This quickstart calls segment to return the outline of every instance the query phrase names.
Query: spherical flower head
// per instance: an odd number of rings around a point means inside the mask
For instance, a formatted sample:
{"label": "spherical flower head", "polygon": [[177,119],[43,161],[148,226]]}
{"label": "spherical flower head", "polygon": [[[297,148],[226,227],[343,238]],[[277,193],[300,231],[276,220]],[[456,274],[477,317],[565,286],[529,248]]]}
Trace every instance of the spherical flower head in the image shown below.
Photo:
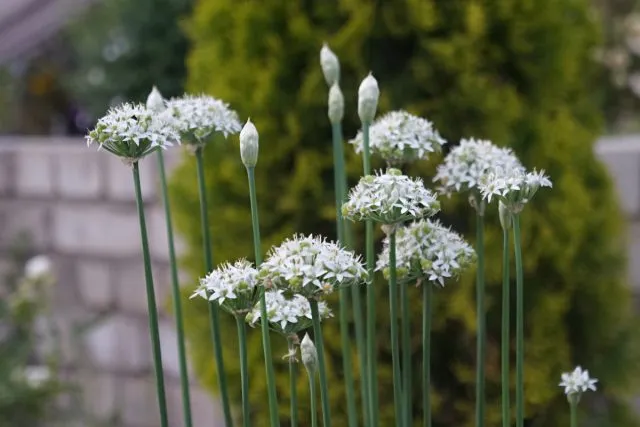
{"label": "spherical flower head", "polygon": [[[390,166],[399,166],[405,163],[421,159],[427,159],[430,153],[441,152],[441,148],[447,141],[441,137],[430,121],[413,115],[405,111],[393,111],[376,120],[370,128],[369,144],[371,152],[380,155]],[[354,145],[356,152],[360,153],[363,149],[363,136],[361,130],[350,143]]]}
{"label": "spherical flower head", "polygon": [[88,147],[96,142],[100,147],[121,158],[127,163],[135,162],[159,148],[165,148],[180,140],[180,136],[167,114],[157,114],[140,104],[125,103],[117,107],[110,109],[106,115],[99,119],[94,129],[90,131],[86,138]]}
{"label": "spherical flower head", "polygon": [[438,166],[434,181],[440,183],[439,191],[444,194],[458,193],[476,191],[479,183],[484,177],[497,169],[523,169],[520,162],[511,149],[498,147],[486,140],[471,139],[462,139],[460,144],[450,151],[442,164]]}
{"label": "spherical flower head", "polygon": [[322,70],[326,83],[330,87],[339,82],[340,76],[340,65],[338,57],[335,54],[328,46],[325,42],[320,51],[320,62]]}
{"label": "spherical flower head", "polygon": [[217,132],[223,134],[225,138],[230,134],[235,134],[239,132],[241,128],[237,113],[229,108],[228,104],[222,101],[207,95],[184,95],[183,97],[171,99],[167,105],[168,110],[170,111],[175,121],[175,125],[187,143],[198,145],[203,145],[211,135]]}
{"label": "spherical flower head", "polygon": [[552,187],[552,183],[543,170],[539,171],[527,172],[523,169],[519,168],[513,169],[499,169],[484,177],[479,184],[479,189],[483,198],[490,202],[494,197],[498,199],[513,213],[519,213],[527,202],[529,202],[541,187]]}
{"label": "spherical flower head", "polygon": [[313,376],[316,372],[318,361],[318,356],[316,348],[313,342],[310,338],[308,334],[305,334],[300,346],[301,350],[301,355],[302,361],[309,374]]}
{"label": "spherical flower head", "polygon": [[255,306],[257,298],[256,286],[258,285],[258,271],[246,259],[241,259],[232,264],[228,263],[223,264],[219,267],[200,280],[200,286],[196,289],[191,298],[199,296],[208,300],[217,302],[224,309],[234,315],[243,315],[250,311]]}
{"label": "spherical flower head", "polygon": [[329,91],[328,102],[328,116],[332,124],[336,124],[341,122],[343,118],[344,114],[344,98],[338,83],[336,81],[331,87]]}
{"label": "spherical flower head", "polygon": [[[475,260],[475,253],[471,246],[458,234],[436,221],[424,220],[419,220],[396,230],[396,263],[398,278],[401,282],[427,281],[444,287],[446,280],[458,278],[460,274],[472,265]],[[388,278],[389,268],[389,237],[383,241],[383,250],[379,256],[376,269],[380,271]]]}
{"label": "spherical flower head", "polygon": [[155,85],[152,90],[148,96],[146,103],[146,107],[153,112],[157,113],[161,113],[166,110],[166,106],[165,101],[162,95]]}
{"label": "spherical flower head", "polygon": [[360,84],[358,92],[358,112],[361,122],[366,123],[370,123],[374,120],[380,93],[377,81],[370,72],[369,74]]}
{"label": "spherical flower head", "polygon": [[292,238],[286,240],[279,246],[271,249],[265,262],[260,267],[260,277],[275,288],[299,294],[309,299],[319,299],[326,295],[331,294],[335,289],[363,283],[367,275],[360,258],[352,252],[342,248],[338,245],[320,237],[296,235]]}
{"label": "spherical flower head", "polygon": [[418,178],[411,178],[402,174],[398,169],[390,168],[386,173],[378,172],[375,176],[369,175],[361,178],[358,184],[351,190],[348,200],[342,207],[343,216],[353,221],[373,220],[385,224],[396,224],[415,219],[432,216],[440,210],[440,205],[434,193],[424,187],[422,180]]}
{"label": "spherical flower head", "polygon": [[247,167],[255,167],[258,159],[259,145],[259,136],[256,128],[249,118],[241,131],[239,136],[240,142],[240,153],[243,164]]}
{"label": "spherical flower head", "polygon": [[590,378],[589,375],[588,370],[584,370],[579,366],[571,372],[561,374],[561,381],[559,386],[564,388],[564,392],[568,398],[575,397],[577,402],[581,394],[589,390],[596,391],[596,384],[598,380],[594,378]]}
{"label": "spherical flower head", "polygon": [[[311,327],[312,321],[311,310],[309,300],[300,294],[295,294],[291,297],[286,297],[283,290],[270,290],[265,293],[266,308],[268,321],[271,329],[285,336],[290,336]],[[246,319],[249,324],[253,326],[261,319],[261,309],[259,301],[248,314]],[[325,301],[320,301],[318,305],[321,320],[334,316]]]}

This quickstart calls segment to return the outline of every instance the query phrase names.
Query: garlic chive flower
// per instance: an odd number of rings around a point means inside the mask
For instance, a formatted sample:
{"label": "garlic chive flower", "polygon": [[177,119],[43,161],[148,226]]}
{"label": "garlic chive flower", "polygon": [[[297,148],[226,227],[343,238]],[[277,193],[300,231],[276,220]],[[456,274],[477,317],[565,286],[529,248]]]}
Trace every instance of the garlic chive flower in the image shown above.
{"label": "garlic chive flower", "polygon": [[[268,321],[270,325],[271,329],[285,336],[291,335],[309,328],[312,324],[312,318],[309,300],[300,294],[295,294],[291,297],[286,297],[283,290],[270,290],[265,293],[265,297]],[[260,303],[257,303],[254,307],[247,315],[246,320],[253,327],[261,318]],[[318,305],[321,320],[334,316],[325,301],[320,301]]]}
{"label": "garlic chive flower", "polygon": [[330,87],[339,82],[340,76],[340,65],[338,57],[335,54],[329,47],[327,43],[324,43],[320,51],[320,62],[322,70],[326,83]]}
{"label": "garlic chive flower", "polygon": [[562,374],[559,386],[564,388],[564,393],[568,396],[575,394],[581,395],[580,394],[589,390],[596,391],[596,384],[598,380],[594,378],[590,378],[589,375],[588,370],[583,370],[579,365],[574,371]]}
{"label": "garlic chive flower", "polygon": [[352,252],[342,248],[338,245],[320,237],[296,235],[292,238],[285,240],[280,246],[272,248],[260,269],[260,277],[268,282],[270,286],[293,293],[298,293],[309,299],[314,298],[318,299],[332,293],[335,289],[363,283],[367,275],[360,258]]}
{"label": "garlic chive flower", "polygon": [[[440,135],[429,120],[413,115],[405,111],[392,111],[379,118],[371,125],[369,142],[371,152],[380,155],[390,166],[397,166],[420,159],[427,159],[431,153],[440,152],[443,145],[448,142]],[[363,152],[363,136],[361,130],[350,143],[354,146],[357,153]]]}
{"label": "garlic chive flower", "polygon": [[157,114],[140,104],[125,103],[117,107],[110,109],[106,115],[99,119],[95,127],[86,137],[87,145],[98,144],[99,149],[103,149],[119,157],[127,164],[132,164],[159,148],[165,148],[180,140],[180,136],[172,124],[170,118],[165,114]]}
{"label": "garlic chive flower", "polygon": [[380,93],[377,81],[370,72],[369,74],[360,84],[358,92],[358,115],[362,123],[370,123],[374,120],[377,108]]}
{"label": "garlic chive flower", "polygon": [[543,171],[526,172],[524,169],[518,168],[506,170],[504,169],[499,169],[484,177],[479,184],[479,189],[483,198],[490,202],[494,196],[500,200],[513,213],[519,213],[526,203],[530,201],[540,187],[552,187],[552,183]]}
{"label": "garlic chive flower", "polygon": [[445,158],[444,162],[438,166],[434,181],[440,183],[439,192],[448,195],[455,192],[459,193],[463,192],[476,191],[480,181],[489,174],[498,169],[523,169],[522,165],[511,149],[494,146],[489,140],[462,139],[459,145],[452,149]]}
{"label": "garlic chive flower", "polygon": [[[424,220],[419,220],[396,230],[396,260],[398,279],[402,282],[425,280],[444,287],[446,280],[457,277],[475,261],[475,253],[471,246],[458,234],[436,221]],[[378,259],[376,270],[381,271],[387,278],[389,265],[389,241],[388,236],[383,242],[383,250]]]}
{"label": "garlic chive flower", "polygon": [[418,178],[411,178],[402,174],[400,170],[391,168],[385,173],[378,172],[377,175],[369,175],[361,178],[358,184],[351,190],[348,200],[342,207],[343,216],[353,221],[373,220],[385,224],[396,224],[415,219],[432,216],[440,210],[440,205],[434,193],[424,187],[422,180]]}
{"label": "garlic chive flower", "polygon": [[180,98],[174,98],[168,101],[167,106],[174,119],[174,124],[186,142],[195,145],[204,145],[212,134],[217,133],[223,134],[225,138],[230,134],[235,134],[240,131],[241,126],[237,113],[229,108],[229,105],[222,101],[207,95],[185,95]]}
{"label": "garlic chive flower", "polygon": [[238,315],[246,313],[253,309],[256,303],[258,295],[255,291],[258,283],[258,271],[246,259],[241,259],[232,264],[226,263],[214,270],[205,277],[200,280],[200,286],[196,289],[191,298],[199,296],[208,300],[217,302],[224,309],[234,315]]}

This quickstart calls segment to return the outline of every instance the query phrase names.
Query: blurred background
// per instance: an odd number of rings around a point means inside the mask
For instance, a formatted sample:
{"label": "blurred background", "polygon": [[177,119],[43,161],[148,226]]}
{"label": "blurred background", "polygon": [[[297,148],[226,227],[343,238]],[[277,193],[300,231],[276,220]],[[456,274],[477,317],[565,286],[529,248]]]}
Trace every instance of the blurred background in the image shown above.
{"label": "blurred background", "polygon": [[[634,0],[175,0],[1,0],[0,5],[0,357],[0,427],[67,426],[149,427],[158,425],[134,195],[128,170],[117,160],[84,145],[83,135],[108,108],[124,101],[143,102],[154,84],[167,98],[187,91],[208,93],[229,102],[243,120],[250,115],[261,134],[262,151],[257,171],[261,216],[265,249],[294,232],[334,234],[330,133],[326,112],[327,91],[319,66],[319,49],[326,40],[342,61],[341,85],[346,97],[345,138],[357,132],[356,97],[358,83],[371,69],[381,85],[380,113],[401,108],[430,119],[451,144],[471,135],[513,147],[527,167],[545,168],[555,182],[553,190],[541,193],[523,216],[527,325],[526,387],[527,427],[568,424],[566,402],[558,385],[560,374],[580,364],[599,380],[599,392],[586,397],[580,408],[583,426],[640,427],[640,322],[637,302],[640,291],[640,4]],[[472,274],[438,292],[434,319],[434,427],[473,426],[475,334],[473,278]],[[246,179],[237,152],[237,137],[205,151],[216,261],[251,255]],[[175,334],[169,305],[167,245],[154,161],[142,162],[142,178],[161,313],[161,334],[172,427],[182,425]],[[202,274],[194,160],[178,149],[168,152],[172,202],[180,235],[185,298]],[[185,299],[196,425],[220,425],[205,307]],[[487,381],[488,426],[500,425],[499,328],[501,236],[494,211],[487,237],[488,320],[489,330]],[[326,327],[336,426],[345,424],[337,320]],[[266,425],[266,396],[259,335],[252,334],[252,409],[256,426]],[[440,219],[472,239],[471,215],[465,200],[446,199]],[[380,313],[381,402],[389,402],[388,314]],[[225,348],[235,397],[239,400],[239,371],[232,333]],[[28,261],[38,254],[47,256],[46,280],[35,274]],[[438,159],[411,167],[410,173],[430,180]],[[278,370],[284,375],[286,343],[277,341],[273,350]],[[360,169],[358,157],[348,152],[350,183],[356,182]],[[281,375],[280,399],[286,421],[287,379]],[[392,407],[382,404],[383,425],[391,425]],[[420,307],[415,306],[415,331],[418,338]],[[385,305],[384,283],[379,283],[381,307]],[[416,339],[415,360],[419,367],[420,349]],[[300,402],[307,402],[302,380]]]}

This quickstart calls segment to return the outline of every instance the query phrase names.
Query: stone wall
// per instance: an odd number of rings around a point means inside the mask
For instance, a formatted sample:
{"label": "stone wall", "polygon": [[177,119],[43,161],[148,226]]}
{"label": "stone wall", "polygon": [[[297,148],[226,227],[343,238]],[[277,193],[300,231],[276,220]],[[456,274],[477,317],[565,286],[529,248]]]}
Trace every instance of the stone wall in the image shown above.
{"label": "stone wall", "polygon": [[[63,364],[72,381],[82,386],[82,400],[92,420],[109,421],[106,425],[121,427],[157,427],[159,423],[147,322],[147,309],[138,220],[130,170],[113,156],[86,147],[81,139],[0,138],[0,251],[5,251],[18,232],[27,231],[31,237],[35,253],[46,253],[54,262],[58,280],[53,293],[53,314],[60,336]],[[160,315],[160,327],[171,427],[183,426],[177,357],[176,335],[171,316],[166,313],[170,292],[167,242],[163,211],[157,189],[156,159],[150,158],[141,162],[141,176]],[[199,387],[193,387],[192,398],[195,426],[223,426],[213,399]],[[169,166],[175,163],[175,156],[166,158]]]}

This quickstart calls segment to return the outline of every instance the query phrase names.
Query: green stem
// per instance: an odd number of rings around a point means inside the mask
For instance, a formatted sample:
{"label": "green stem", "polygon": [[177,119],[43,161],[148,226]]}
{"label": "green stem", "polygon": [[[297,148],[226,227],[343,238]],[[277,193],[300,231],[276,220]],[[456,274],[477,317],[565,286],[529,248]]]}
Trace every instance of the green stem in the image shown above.
{"label": "green stem", "polygon": [[245,318],[241,315],[237,315],[236,320],[238,332],[239,347],[240,353],[241,386],[242,402],[242,413],[243,427],[251,427],[250,417],[249,394],[249,380],[248,363],[247,348],[246,327]]}
{"label": "green stem", "polygon": [[185,427],[192,427],[192,419],[190,399],[189,376],[187,366],[183,319],[182,308],[174,240],[172,221],[168,196],[166,174],[163,154],[162,150],[158,150],[157,155],[165,215],[171,273],[173,308],[176,318],[177,340],[179,363],[179,368],[181,387],[183,408],[184,422]]}
{"label": "green stem", "polygon": [[477,306],[477,328],[478,326],[477,341],[476,396],[476,427],[484,427],[485,385],[486,323],[486,317],[484,299],[485,294],[484,271],[484,224],[483,207],[479,205],[483,202],[478,202],[476,217],[476,234],[477,268],[476,290]]}
{"label": "green stem", "polygon": [[503,277],[502,300],[502,328],[501,349],[502,397],[502,423],[503,427],[510,427],[511,423],[510,406],[510,369],[509,364],[510,334],[509,330],[510,312],[510,276],[509,269],[510,265],[509,230],[503,228]]}
{"label": "green stem", "polygon": [[570,427],[576,427],[578,426],[577,417],[577,403],[570,403]]}
{"label": "green stem", "polygon": [[393,388],[395,415],[395,426],[403,425],[403,419],[401,407],[402,403],[401,375],[400,368],[400,356],[397,305],[398,305],[398,298],[396,272],[396,233],[393,231],[389,233],[389,291],[391,344],[393,372]]}
{"label": "green stem", "polygon": [[[340,327],[344,381],[346,392],[346,401],[347,407],[348,425],[353,427],[357,426],[357,418],[351,356],[351,349],[349,333],[349,312],[348,308],[349,302],[349,289],[343,287],[340,291]],[[341,245],[345,246],[344,227],[344,221],[342,215],[341,209],[344,198],[343,180],[344,168],[344,162],[342,148],[342,132],[340,123],[332,124],[334,168],[334,188],[336,208],[336,224],[338,241]],[[358,318],[358,312],[354,312],[354,318]]]}
{"label": "green stem", "polygon": [[138,162],[133,162],[133,177],[135,189],[136,201],[140,227],[145,276],[147,298],[148,310],[149,328],[152,345],[158,402],[162,427],[168,427],[168,420],[163,368],[160,341],[155,293],[152,272],[148,240],[142,196]]}
{"label": "green stem", "polygon": [[311,371],[307,370],[309,382],[310,392],[310,408],[312,424],[312,427],[318,427],[317,402],[316,388],[315,379],[315,372],[312,373]]}
{"label": "green stem", "polygon": [[431,427],[431,401],[430,397],[431,381],[430,356],[431,325],[432,313],[432,295],[433,285],[429,282],[422,282],[423,298],[423,323],[422,338],[423,358],[422,362],[423,370],[423,427]]}
{"label": "green stem", "polygon": [[[278,406],[275,376],[272,358],[272,355],[266,306],[265,290],[263,287],[260,291],[261,329],[266,373],[267,377],[268,397],[270,416],[270,422],[272,427],[279,427]],[[262,259],[261,244],[257,198],[255,184],[255,167],[246,167],[249,185],[252,224],[254,251],[256,267],[260,266]]]}
{"label": "green stem", "polygon": [[409,304],[409,298],[408,293],[409,287],[406,283],[400,286],[401,314],[402,338],[402,366],[403,382],[404,404],[404,408],[405,426],[409,427],[413,425],[412,416],[412,369],[411,336]]}
{"label": "green stem", "polygon": [[295,357],[298,338],[296,334],[287,338],[289,353],[289,358],[288,362],[289,366],[290,392],[290,427],[298,427],[298,414],[297,391],[297,366]]}
{"label": "green stem", "polygon": [[330,405],[327,380],[323,340],[318,304],[317,300],[313,299],[310,302],[313,326],[315,342],[317,347],[319,371],[323,421],[323,427],[331,427]]}
{"label": "green stem", "polygon": [[[219,307],[217,303],[213,302],[209,302],[209,319],[212,337],[216,370],[226,427],[232,427],[233,423],[226,381],[226,372],[224,367],[219,320]],[[198,147],[195,151],[198,185],[200,204],[201,230],[203,241],[203,249],[206,273],[210,272],[213,268],[213,259],[208,219],[206,189],[204,172],[202,147]]]}
{"label": "green stem", "polygon": [[518,214],[513,215],[514,240],[516,272],[516,427],[524,427],[524,317],[523,272],[521,248],[520,223]]}
{"label": "green stem", "polygon": [[[374,223],[370,220],[365,221],[365,246],[368,281],[366,290],[367,310],[366,328],[367,350],[367,364],[369,383],[369,408],[370,414],[369,419],[371,427],[377,427],[379,420],[379,407],[378,386],[377,363],[376,308],[376,299],[375,288],[373,284],[375,271]],[[363,171],[364,175],[371,175],[369,137],[370,123],[365,122],[362,124],[363,142]]]}

